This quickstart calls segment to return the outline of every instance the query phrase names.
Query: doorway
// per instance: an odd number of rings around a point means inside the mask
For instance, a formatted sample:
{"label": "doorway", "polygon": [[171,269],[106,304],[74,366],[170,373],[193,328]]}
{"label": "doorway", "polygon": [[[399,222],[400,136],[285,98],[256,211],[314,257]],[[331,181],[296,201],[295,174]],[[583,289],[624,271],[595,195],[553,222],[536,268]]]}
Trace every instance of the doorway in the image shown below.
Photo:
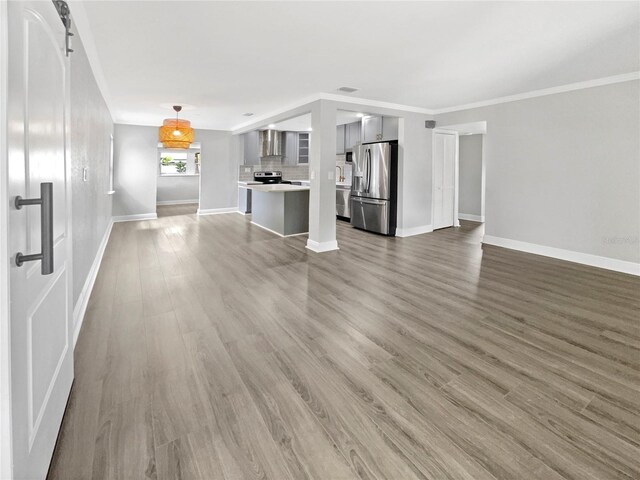
{"label": "doorway", "polygon": [[[460,220],[464,221],[481,223],[485,222],[486,159],[487,121],[482,121],[443,126],[434,131],[434,147],[433,151],[434,165],[433,190],[434,194],[433,205],[433,229],[444,228],[448,226],[460,226]],[[436,168],[443,169],[441,165],[444,159],[437,156],[451,155],[450,151],[446,153],[441,143],[445,141],[452,142],[452,139],[444,140],[438,138],[437,134],[444,134],[455,135],[456,139],[454,165],[454,219],[452,225],[447,217],[445,223],[436,214],[436,200],[440,195],[437,183],[443,181],[439,178],[443,174],[436,174]],[[450,211],[447,206],[446,214]],[[445,200],[450,201],[450,196]],[[451,181],[449,176],[447,181]]]}
{"label": "doorway", "polygon": [[156,203],[158,216],[165,216],[179,206],[178,211],[196,214],[199,207],[200,188],[201,152],[200,143],[193,143],[186,149],[165,148],[160,146],[158,150],[158,171]]}
{"label": "doorway", "polygon": [[458,213],[458,133],[454,131],[436,130],[434,134],[433,151],[433,193],[432,208],[433,230],[455,226],[459,226]]}
{"label": "doorway", "polygon": [[484,207],[485,209],[484,194],[485,177],[484,160],[484,134],[466,133],[459,136],[459,208],[458,219],[463,220],[484,223],[485,218]]}

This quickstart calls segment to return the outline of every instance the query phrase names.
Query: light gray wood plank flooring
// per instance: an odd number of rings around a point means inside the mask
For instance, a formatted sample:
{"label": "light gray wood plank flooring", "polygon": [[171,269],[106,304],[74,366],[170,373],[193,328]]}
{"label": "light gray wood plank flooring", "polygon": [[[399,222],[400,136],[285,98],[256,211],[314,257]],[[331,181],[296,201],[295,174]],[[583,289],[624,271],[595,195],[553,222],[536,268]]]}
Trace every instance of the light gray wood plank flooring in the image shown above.
{"label": "light gray wood plank flooring", "polygon": [[306,237],[281,238],[249,224],[248,218],[235,214],[196,217],[192,206],[159,207],[159,220],[114,224],[75,352],[76,378],[49,474],[49,479],[392,479],[565,479],[640,479],[640,278],[480,244],[482,226],[466,221],[461,227],[403,239],[369,235],[338,221],[339,251],[317,255],[305,249]]}

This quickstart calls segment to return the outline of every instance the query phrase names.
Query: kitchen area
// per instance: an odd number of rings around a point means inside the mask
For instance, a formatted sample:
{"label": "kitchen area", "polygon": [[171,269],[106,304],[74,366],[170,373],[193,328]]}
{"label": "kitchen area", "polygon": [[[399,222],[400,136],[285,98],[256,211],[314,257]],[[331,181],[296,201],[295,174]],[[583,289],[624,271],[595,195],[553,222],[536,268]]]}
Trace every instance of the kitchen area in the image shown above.
{"label": "kitchen area", "polygon": [[[282,236],[308,234],[309,216],[309,194],[311,182],[309,170],[310,148],[313,137],[310,113],[242,134],[241,145],[243,163],[239,166],[238,185],[238,206],[240,213],[251,216],[251,223]],[[397,156],[398,118],[339,110],[336,119],[336,162],[334,175],[336,188],[336,218],[357,228],[385,235],[395,235],[397,203]]]}

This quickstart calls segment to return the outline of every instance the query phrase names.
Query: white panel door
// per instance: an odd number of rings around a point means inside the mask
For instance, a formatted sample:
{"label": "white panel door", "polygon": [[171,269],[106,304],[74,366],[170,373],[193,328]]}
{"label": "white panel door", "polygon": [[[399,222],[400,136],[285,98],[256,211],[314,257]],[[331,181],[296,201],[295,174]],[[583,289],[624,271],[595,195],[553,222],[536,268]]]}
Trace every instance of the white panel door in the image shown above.
{"label": "white panel door", "polygon": [[457,222],[455,220],[456,192],[456,149],[457,139],[455,134],[441,133],[435,133],[434,141],[433,196],[433,228],[436,229],[454,226]]}
{"label": "white panel door", "polygon": [[[52,1],[9,1],[8,5],[9,67],[7,116],[9,125],[8,142],[9,193],[11,197],[9,227],[12,268],[10,273],[11,381],[13,467],[15,479],[45,479],[73,379],[71,274],[70,253],[70,200],[67,185],[68,174],[67,139],[68,105],[68,60],[65,55],[65,31]],[[15,253],[34,254],[41,252],[41,206],[28,204],[20,209],[13,208],[14,197],[40,198],[40,184],[50,181],[53,185],[53,274],[42,275],[40,260],[16,266]]]}

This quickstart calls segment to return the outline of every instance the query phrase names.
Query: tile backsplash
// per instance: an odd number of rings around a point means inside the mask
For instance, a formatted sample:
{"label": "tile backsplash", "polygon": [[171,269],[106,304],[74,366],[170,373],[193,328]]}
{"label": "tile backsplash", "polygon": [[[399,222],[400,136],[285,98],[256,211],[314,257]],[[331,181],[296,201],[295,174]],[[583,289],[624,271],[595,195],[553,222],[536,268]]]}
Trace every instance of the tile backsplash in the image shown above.
{"label": "tile backsplash", "polygon": [[[239,165],[239,181],[248,181],[253,180],[253,173],[257,171],[281,171],[284,180],[309,180],[309,165],[283,165],[282,160],[278,157],[271,158],[263,157],[260,165]],[[351,182],[352,166],[350,163],[346,163],[346,155],[336,155],[336,166],[341,167],[346,182]],[[336,167],[335,175],[337,181],[339,174],[338,169]]]}
{"label": "tile backsplash", "polygon": [[253,180],[253,173],[257,171],[281,171],[284,180],[309,180],[309,169],[308,165],[283,165],[281,158],[271,159],[267,158],[262,159],[260,165],[254,165],[250,166],[246,165],[240,165],[239,170],[239,181],[246,181]]}
{"label": "tile backsplash", "polygon": [[[352,163],[346,163],[346,155],[336,155],[336,167],[338,167],[340,167],[343,173],[342,174],[345,178],[344,182],[351,183],[352,177]],[[336,180],[338,180],[339,173],[337,168],[336,169]]]}

